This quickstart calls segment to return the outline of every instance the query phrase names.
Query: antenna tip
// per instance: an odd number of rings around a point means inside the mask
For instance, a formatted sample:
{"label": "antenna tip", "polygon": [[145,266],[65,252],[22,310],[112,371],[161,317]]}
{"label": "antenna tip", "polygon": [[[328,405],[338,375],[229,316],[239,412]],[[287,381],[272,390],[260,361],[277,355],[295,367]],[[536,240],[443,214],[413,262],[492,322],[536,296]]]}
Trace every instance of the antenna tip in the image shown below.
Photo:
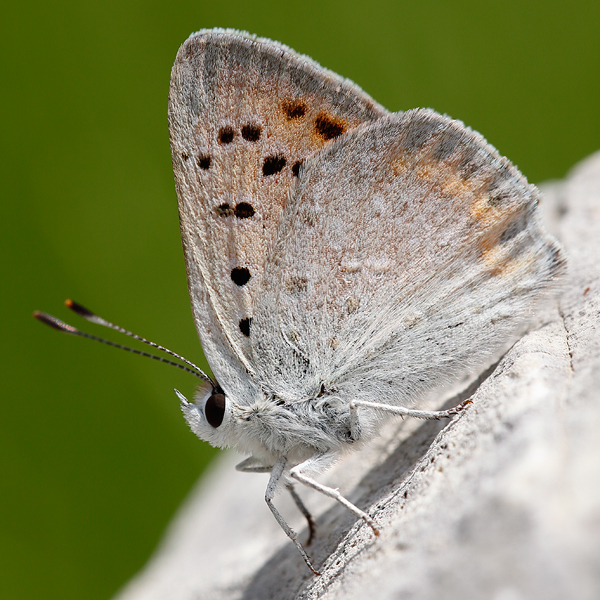
{"label": "antenna tip", "polygon": [[76,302],[71,299],[67,299],[65,302],[65,306],[80,316],[84,318],[92,318],[96,316],[93,312]]}
{"label": "antenna tip", "polygon": [[68,333],[75,333],[78,331],[73,327],[48,314],[38,311],[34,311],[33,316],[35,318],[39,321],[49,326],[61,331]]}

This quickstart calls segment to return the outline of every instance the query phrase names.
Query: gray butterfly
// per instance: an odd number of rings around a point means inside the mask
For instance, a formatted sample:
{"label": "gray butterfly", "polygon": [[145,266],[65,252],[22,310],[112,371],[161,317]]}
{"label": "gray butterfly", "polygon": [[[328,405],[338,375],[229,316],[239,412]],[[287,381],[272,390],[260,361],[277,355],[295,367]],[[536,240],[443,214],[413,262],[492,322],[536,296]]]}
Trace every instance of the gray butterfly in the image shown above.
{"label": "gray butterfly", "polygon": [[560,247],[542,228],[536,210],[539,194],[509,161],[463,124],[426,109],[390,114],[350,82],[276,42],[229,30],[209,30],[192,35],[180,49],[172,73],[169,106],[170,133],[182,235],[193,314],[202,345],[216,380],[208,380],[192,404],[180,395],[186,420],[201,439],[251,455],[239,469],[272,472],[265,499],[277,520],[313,569],[304,550],[271,501],[281,480],[300,482],[335,498],[378,531],[370,516],[312,478],[345,451],[374,437],[387,417],[398,414],[429,418],[454,415],[457,410],[428,412],[410,410],[415,401],[490,363],[520,335],[565,264]]}
{"label": "gray butterfly", "polygon": [[372,518],[314,478],[344,451],[371,439],[391,414],[434,418],[455,413],[411,411],[413,402],[490,363],[525,330],[534,310],[564,267],[560,246],[542,229],[536,209],[540,193],[477,133],[428,109],[389,114],[356,86],[277,43],[233,31],[215,30],[194,33],[180,49],[172,73],[169,107],[171,143],[188,280],[195,322],[207,358],[216,379],[200,389],[193,404],[181,397],[185,417],[198,437],[222,447],[233,446],[250,456],[239,469],[271,472],[266,499],[276,518],[312,568],[304,550],[271,501],[281,480],[298,481],[337,499],[377,530]]}
{"label": "gray butterfly", "polygon": [[[315,573],[305,549],[272,503],[276,490],[284,482],[313,529],[312,520],[292,486],[298,481],[336,499],[378,532],[373,519],[338,493],[313,479],[348,449],[359,447],[377,435],[384,422],[395,414],[425,418],[451,417],[464,406],[442,412],[413,410],[414,403],[489,365],[527,329],[538,307],[551,296],[565,263],[560,245],[543,230],[537,210],[539,191],[477,133],[452,119],[422,108],[392,115],[353,84],[278,43],[230,30],[214,29],[193,34],[179,50],[172,73],[169,101],[169,125],[183,246],[194,319],[214,380],[183,359],[204,382],[191,403],[177,391],[185,417],[194,433],[217,447],[234,447],[250,456],[238,466],[239,470],[271,473],[265,499],[277,520]],[[43,313],[35,313],[42,321],[68,332],[91,337]],[[121,330],[72,302],[69,306],[89,320]]]}

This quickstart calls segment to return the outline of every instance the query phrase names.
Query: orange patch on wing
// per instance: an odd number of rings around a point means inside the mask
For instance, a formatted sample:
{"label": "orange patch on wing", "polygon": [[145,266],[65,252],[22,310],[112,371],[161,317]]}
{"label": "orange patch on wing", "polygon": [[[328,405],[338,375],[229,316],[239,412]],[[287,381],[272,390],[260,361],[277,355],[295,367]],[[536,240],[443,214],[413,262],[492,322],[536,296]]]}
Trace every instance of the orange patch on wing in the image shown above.
{"label": "orange patch on wing", "polygon": [[409,162],[404,154],[400,154],[394,161],[391,166],[393,174],[396,176],[403,174],[407,169],[409,165]]}
{"label": "orange patch on wing", "polygon": [[491,275],[501,275],[506,276],[516,268],[519,263],[518,258],[511,253],[511,248],[505,245],[500,242],[502,236],[506,229],[514,218],[513,211],[500,211],[496,208],[490,207],[498,213],[493,221],[485,223],[480,220],[480,225],[483,225],[483,231],[478,241],[478,245],[481,252],[481,257]]}
{"label": "orange patch on wing", "polygon": [[415,173],[417,177],[427,179],[432,178],[432,176],[435,176],[435,172],[432,169],[431,165],[426,163],[426,164],[421,165],[416,169]]}
{"label": "orange patch on wing", "polygon": [[482,258],[490,274],[494,276],[507,276],[518,268],[520,264],[518,257],[512,256],[508,250],[498,245],[496,245],[487,250],[482,252]]}
{"label": "orange patch on wing", "polygon": [[462,197],[468,194],[473,194],[474,190],[474,186],[468,180],[464,180],[453,168],[448,168],[445,176],[442,180],[442,192],[446,195],[457,197]]}
{"label": "orange patch on wing", "polygon": [[[451,198],[460,199],[461,202],[471,202],[474,206],[477,202],[472,200],[477,188],[482,184],[476,184],[472,181],[463,179],[453,165],[432,159],[423,162],[423,157],[421,157],[418,165],[415,170],[416,177],[429,180],[431,184],[439,194],[447,198]],[[408,165],[408,160],[405,156],[395,161],[392,168],[395,174],[398,175],[399,168],[406,168]]]}
{"label": "orange patch on wing", "polygon": [[486,192],[479,191],[475,196],[470,208],[471,216],[484,227],[492,227],[498,224],[506,224],[511,218],[513,214],[519,211],[519,206],[512,204],[508,204],[504,206],[495,205],[490,202],[490,195]]}

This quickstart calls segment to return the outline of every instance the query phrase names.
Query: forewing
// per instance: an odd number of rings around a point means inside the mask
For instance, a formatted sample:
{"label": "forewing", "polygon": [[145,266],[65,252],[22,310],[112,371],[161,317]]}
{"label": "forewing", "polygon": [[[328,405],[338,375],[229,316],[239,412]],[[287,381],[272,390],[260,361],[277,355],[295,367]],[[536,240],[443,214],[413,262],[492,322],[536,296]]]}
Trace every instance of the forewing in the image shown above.
{"label": "forewing", "polygon": [[344,133],[365,122],[374,120],[388,113],[356,86],[277,43],[229,30],[209,30],[192,35],[179,50],[172,72],[169,100],[170,137],[179,207],[180,222],[193,314],[205,353],[216,376],[223,386],[232,385],[231,379],[254,373],[248,336],[257,292],[262,278],[266,254],[273,245],[287,199],[296,184],[301,162]]}
{"label": "forewing", "polygon": [[256,362],[270,391],[288,401],[302,401],[327,394],[388,403],[408,403],[420,398],[429,388],[441,386],[484,364],[506,347],[530,320],[534,309],[565,264],[558,244],[542,230],[537,212],[538,190],[478,134],[430,110],[415,110],[393,115],[351,132],[306,163],[293,197],[287,205],[280,236],[268,261],[251,333]]}

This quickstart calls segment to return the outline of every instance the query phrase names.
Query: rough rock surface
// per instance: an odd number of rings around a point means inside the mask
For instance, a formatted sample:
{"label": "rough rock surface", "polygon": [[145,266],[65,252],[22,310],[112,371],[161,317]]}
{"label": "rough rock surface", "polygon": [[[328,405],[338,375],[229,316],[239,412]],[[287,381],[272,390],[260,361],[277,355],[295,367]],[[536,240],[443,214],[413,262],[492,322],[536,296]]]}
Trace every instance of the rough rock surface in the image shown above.
{"label": "rough rock surface", "polygon": [[[409,599],[580,600],[600,597],[600,159],[600,152],[580,163],[565,181],[542,186],[546,194],[545,214],[550,229],[565,245],[570,264],[558,312],[522,339],[460,397],[472,394],[473,404],[452,422],[419,422],[411,419],[391,424],[383,436],[367,450],[348,457],[320,478],[370,513],[384,526],[379,538],[341,507],[311,490],[299,490],[317,518],[317,538],[308,549],[323,576],[313,576],[272,517],[263,499],[267,476],[238,473],[232,469],[238,457],[226,453],[186,502],[151,562],[119,595],[118,600],[251,600],[313,598]],[[293,527],[302,529],[303,523],[285,493],[275,500]],[[458,402],[456,397],[445,402],[447,407]]]}

